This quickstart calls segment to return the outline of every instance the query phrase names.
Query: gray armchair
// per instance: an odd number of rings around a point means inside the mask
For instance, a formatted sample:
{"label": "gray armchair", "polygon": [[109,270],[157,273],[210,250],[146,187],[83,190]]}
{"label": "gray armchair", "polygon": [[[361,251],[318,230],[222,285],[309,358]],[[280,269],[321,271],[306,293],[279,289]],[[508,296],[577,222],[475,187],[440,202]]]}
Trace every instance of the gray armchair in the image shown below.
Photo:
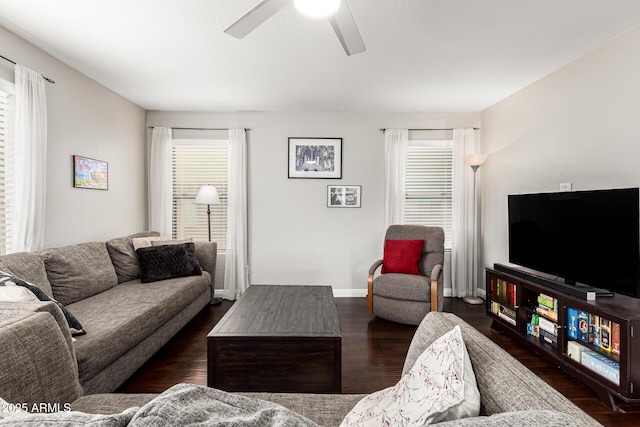
{"label": "gray armchair", "polygon": [[419,264],[420,275],[397,273],[386,273],[374,278],[376,270],[383,265],[383,260],[376,261],[369,270],[368,283],[368,309],[369,313],[385,319],[400,323],[418,325],[429,311],[442,311],[443,305],[443,277],[442,270],[444,262],[444,230],[440,227],[433,227],[414,225],[393,225],[388,228],[384,240],[421,240],[425,241]]}

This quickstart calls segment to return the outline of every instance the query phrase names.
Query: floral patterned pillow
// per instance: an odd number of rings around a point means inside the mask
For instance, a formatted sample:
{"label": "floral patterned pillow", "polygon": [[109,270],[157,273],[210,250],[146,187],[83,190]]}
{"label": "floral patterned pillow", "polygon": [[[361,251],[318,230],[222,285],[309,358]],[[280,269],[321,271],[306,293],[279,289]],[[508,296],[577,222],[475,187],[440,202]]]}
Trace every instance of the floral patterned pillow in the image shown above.
{"label": "floral patterned pillow", "polygon": [[352,426],[408,426],[432,424],[443,421],[478,416],[480,409],[480,396],[468,354],[462,338],[460,327],[457,326],[430,345],[416,361],[413,367],[396,385],[369,395],[361,400],[343,420],[341,427]]}

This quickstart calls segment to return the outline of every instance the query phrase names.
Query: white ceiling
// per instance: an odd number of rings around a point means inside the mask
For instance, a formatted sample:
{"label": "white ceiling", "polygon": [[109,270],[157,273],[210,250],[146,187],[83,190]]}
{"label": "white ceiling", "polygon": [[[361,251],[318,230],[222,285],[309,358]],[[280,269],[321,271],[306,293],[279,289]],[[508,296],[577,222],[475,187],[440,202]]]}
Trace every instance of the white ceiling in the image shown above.
{"label": "white ceiling", "polygon": [[223,33],[224,29],[259,1],[249,0],[0,0],[0,24],[147,110],[226,111],[477,111],[485,108],[572,61],[640,23],[640,0],[347,0],[368,50],[352,57],[346,56],[328,21],[306,20],[290,4],[241,41]]}

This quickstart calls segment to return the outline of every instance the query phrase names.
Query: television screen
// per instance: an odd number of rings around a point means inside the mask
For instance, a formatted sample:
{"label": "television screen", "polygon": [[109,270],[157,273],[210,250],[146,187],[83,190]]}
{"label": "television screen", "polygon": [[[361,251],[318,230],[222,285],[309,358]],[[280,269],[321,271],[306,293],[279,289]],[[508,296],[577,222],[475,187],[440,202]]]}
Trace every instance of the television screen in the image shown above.
{"label": "television screen", "polygon": [[639,273],[640,265],[639,242],[639,188],[513,195],[508,195],[509,237],[509,262],[560,277],[570,284],[583,284],[640,298]]}

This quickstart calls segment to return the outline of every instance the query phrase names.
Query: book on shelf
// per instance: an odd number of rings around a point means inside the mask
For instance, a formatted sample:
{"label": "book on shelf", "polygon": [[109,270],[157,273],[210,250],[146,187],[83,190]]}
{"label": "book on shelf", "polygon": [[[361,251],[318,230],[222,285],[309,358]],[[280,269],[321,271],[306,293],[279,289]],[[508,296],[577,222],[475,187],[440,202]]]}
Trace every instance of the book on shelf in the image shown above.
{"label": "book on shelf", "polygon": [[558,316],[557,312],[550,308],[545,306],[540,306],[539,304],[536,308],[535,306],[535,312],[550,319],[554,321],[558,321]]}
{"label": "book on shelf", "polygon": [[498,315],[498,317],[515,326],[516,324],[516,320],[508,316],[501,312],[499,312]]}
{"label": "book on shelf", "polygon": [[516,294],[516,290],[517,288],[515,284],[508,282],[500,278],[495,279],[497,280],[492,280],[491,284],[492,288],[491,292],[493,297],[498,301],[503,304],[509,305],[513,307],[517,307]]}
{"label": "book on shelf", "polygon": [[620,384],[620,367],[619,363],[593,350],[584,350],[582,353],[582,364],[588,368],[618,385]]}
{"label": "book on shelf", "polygon": [[[600,348],[606,351],[611,351],[611,321],[605,319],[601,319],[600,324],[600,342],[599,344]],[[595,346],[595,341],[594,344]]]}
{"label": "book on shelf", "polygon": [[590,319],[590,314],[584,311],[579,310],[577,315],[578,323],[578,339],[584,342],[589,343]]}
{"label": "book on shelf", "polygon": [[554,322],[552,322],[547,319],[543,317],[540,317],[538,321],[538,326],[544,331],[557,337],[557,324]]}
{"label": "book on shelf", "polygon": [[567,308],[567,335],[571,338],[578,339],[578,310],[573,308]]}
{"label": "book on shelf", "polygon": [[544,329],[540,328],[539,331],[539,336],[541,337],[547,342],[551,344],[557,344],[557,334],[555,334],[551,333]]}
{"label": "book on shelf", "polygon": [[613,354],[620,355],[620,324],[616,323],[617,322],[612,322],[611,342],[611,346]]}

